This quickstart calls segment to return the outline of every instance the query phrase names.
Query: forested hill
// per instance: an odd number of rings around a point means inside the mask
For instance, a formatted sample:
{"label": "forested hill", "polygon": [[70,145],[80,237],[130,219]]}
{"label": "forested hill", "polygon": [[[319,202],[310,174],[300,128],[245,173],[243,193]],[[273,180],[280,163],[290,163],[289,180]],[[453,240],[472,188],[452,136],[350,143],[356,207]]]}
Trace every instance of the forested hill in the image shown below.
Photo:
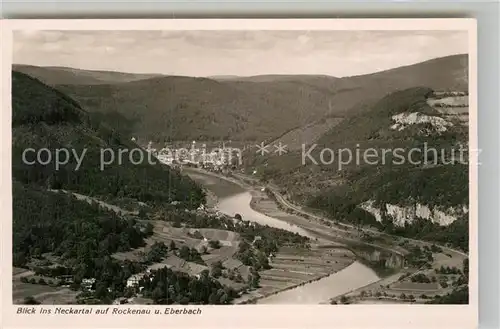
{"label": "forested hill", "polygon": [[[135,143],[122,141],[119,134],[85,111],[71,98],[31,77],[18,72],[12,72],[12,83],[13,127],[12,133],[13,155],[12,153],[13,178],[22,183],[43,186],[49,189],[63,189],[77,191],[83,194],[110,198],[117,197],[133,198],[143,202],[166,202],[175,201],[191,203],[196,207],[203,198],[202,190],[191,180],[166,166],[160,164],[152,165],[148,163],[146,154],[144,151],[144,161],[138,164],[132,163],[128,153],[124,152],[119,165],[118,150],[140,148]],[[46,165],[35,164],[31,165],[22,162],[22,152],[28,148],[38,149],[49,148],[53,160],[56,155],[56,150],[64,148],[70,152],[70,161],[56,170],[55,160]],[[111,148],[115,150],[115,161],[101,170],[100,165],[101,149]],[[84,149],[87,149],[81,165],[76,171],[77,163],[73,154],[81,155]],[[31,152],[26,154],[29,162],[35,161],[35,152]],[[132,159],[135,163],[140,159],[139,152]],[[110,160],[111,150],[105,159]],[[61,158],[65,155],[61,153]]]}
{"label": "forested hill", "polygon": [[[247,166],[258,171],[262,178],[277,184],[299,203],[305,203],[310,207],[321,211],[335,220],[375,226],[387,232],[414,238],[436,241],[466,250],[468,245],[468,232],[469,176],[468,153],[460,160],[459,150],[467,145],[469,127],[458,119],[447,116],[429,104],[429,99],[436,96],[431,88],[419,87],[402,90],[389,94],[362,112],[343,121],[317,141],[317,145],[310,153],[310,158],[303,155],[307,152],[298,151],[279,156],[258,157]],[[342,163],[340,150],[351,151],[351,162],[347,152],[343,153]],[[331,150],[332,156],[323,150]],[[372,157],[363,157],[370,153]]]}
{"label": "forested hill", "polygon": [[126,73],[110,71],[87,70],[64,67],[41,67],[30,65],[14,64],[13,69],[18,72],[24,73],[36,78],[48,85],[59,84],[83,84],[94,85],[112,83],[121,83],[146,79],[158,76],[157,74],[142,74]]}
{"label": "forested hill", "polygon": [[[74,98],[88,110],[102,115],[101,119],[109,122],[128,137],[132,136],[161,143],[165,140],[229,140],[262,141],[276,138],[291,130],[327,118],[339,119],[351,116],[355,110],[363,110],[362,105],[370,104],[396,90],[420,86],[426,86],[436,90],[458,90],[463,91],[467,89],[467,55],[454,55],[371,74],[341,78],[319,75],[269,75],[250,77],[203,78],[179,76],[136,77],[132,80],[104,80],[99,72],[79,70],[69,80],[66,74],[69,69],[53,68],[24,68],[27,73],[44,81]],[[117,76],[126,75],[115,72]]]}
{"label": "forested hill", "polygon": [[[177,201],[186,208],[194,208],[204,201],[204,194],[200,187],[187,177],[161,164],[150,165],[145,155],[143,163],[133,164],[126,153],[120,165],[117,157],[114,162],[100,170],[100,150],[107,148],[115,150],[139,148],[135,144],[122,141],[118,133],[103,125],[78,105],[74,100],[33,78],[18,72],[12,72],[12,148],[14,264],[21,267],[31,258],[47,252],[53,252],[65,257],[87,257],[80,262],[87,264],[98,253],[102,257],[118,250],[123,250],[140,245],[144,234],[133,221],[123,221],[113,213],[71,197],[67,194],[55,192],[51,190],[64,190],[76,192],[110,202],[121,202],[132,206],[145,203],[152,206]],[[44,148],[50,149],[52,160],[47,165],[32,163],[36,161],[36,151]],[[71,160],[57,168],[55,157],[58,149],[68,149]],[[80,155],[87,149],[79,168],[74,153]],[[23,162],[23,151],[29,148],[36,150],[27,154]],[[41,160],[47,160],[47,154],[42,154]],[[66,156],[60,152],[61,160]]]}

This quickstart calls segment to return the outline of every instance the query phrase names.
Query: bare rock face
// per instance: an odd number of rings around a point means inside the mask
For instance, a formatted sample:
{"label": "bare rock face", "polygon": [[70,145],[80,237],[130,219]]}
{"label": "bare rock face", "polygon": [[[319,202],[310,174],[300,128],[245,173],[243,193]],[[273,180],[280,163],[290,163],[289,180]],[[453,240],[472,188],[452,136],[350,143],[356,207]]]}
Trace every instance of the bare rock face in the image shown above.
{"label": "bare rock face", "polygon": [[449,127],[453,126],[453,123],[449,122],[442,118],[437,116],[431,116],[416,112],[411,113],[402,113],[395,115],[391,117],[394,123],[391,127],[392,130],[396,130],[401,131],[405,129],[409,126],[419,124],[430,124],[433,129],[437,132],[441,133],[446,131]]}
{"label": "bare rock face", "polygon": [[418,203],[416,203],[410,206],[402,206],[391,204],[385,204],[385,209],[380,209],[374,206],[374,202],[372,199],[361,204],[359,207],[370,213],[375,217],[377,221],[381,222],[384,214],[392,219],[394,224],[398,226],[403,226],[407,223],[411,223],[414,219],[419,218],[429,220],[441,226],[447,226],[454,222],[461,215],[468,213],[468,207],[465,205],[453,207],[449,207],[446,209],[440,209],[437,207],[431,207]]}

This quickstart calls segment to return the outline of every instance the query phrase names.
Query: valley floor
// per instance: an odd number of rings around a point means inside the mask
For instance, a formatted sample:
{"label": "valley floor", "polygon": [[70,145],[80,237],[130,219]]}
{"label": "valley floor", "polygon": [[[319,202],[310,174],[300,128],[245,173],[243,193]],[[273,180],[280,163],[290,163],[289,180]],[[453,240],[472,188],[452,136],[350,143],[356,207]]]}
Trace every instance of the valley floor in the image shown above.
{"label": "valley floor", "polygon": [[[457,285],[459,275],[441,272],[443,268],[452,268],[461,269],[463,262],[468,256],[463,252],[442,246],[438,246],[442,251],[432,253],[433,261],[429,268],[416,268],[406,267],[402,268],[395,273],[369,284],[345,293],[330,297],[330,302],[335,303],[342,301],[352,303],[424,303],[431,297],[445,294],[451,292]],[[212,173],[207,173],[232,182],[250,190],[252,195],[251,208],[266,215],[283,221],[306,230],[316,237],[316,243],[344,246],[351,241],[361,241],[363,232],[382,238],[382,247],[403,255],[408,254],[407,248],[413,247],[426,248],[433,244],[428,242],[388,235],[369,228],[355,228],[347,224],[340,223],[334,224],[315,214],[310,213],[293,204],[271,187],[263,185],[251,177],[239,174],[228,177]],[[433,282],[412,282],[410,278],[418,274],[423,275]],[[402,243],[406,248],[401,247]]]}

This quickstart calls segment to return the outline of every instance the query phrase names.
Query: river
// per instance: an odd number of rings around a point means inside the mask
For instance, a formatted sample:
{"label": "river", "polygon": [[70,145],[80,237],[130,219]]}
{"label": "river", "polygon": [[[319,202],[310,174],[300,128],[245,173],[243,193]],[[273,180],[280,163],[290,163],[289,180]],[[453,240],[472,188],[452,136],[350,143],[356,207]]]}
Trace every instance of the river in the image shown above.
{"label": "river", "polygon": [[[258,300],[258,304],[317,304],[328,302],[329,299],[370,284],[380,280],[376,273],[370,268],[357,261],[336,273],[330,275],[322,279]],[[193,173],[189,172],[189,176],[213,192],[218,198],[218,203],[217,208],[222,212],[230,216],[234,216],[238,212],[244,220],[252,221],[261,224],[290,231],[302,235],[314,238],[309,232],[295,225],[292,225],[282,220],[270,217],[254,210],[250,206],[252,196],[250,192],[237,185],[226,180],[217,178],[213,176],[200,173]]]}
{"label": "river", "polygon": [[296,225],[293,225],[281,220],[274,218],[253,210],[250,206],[252,196],[250,192],[237,193],[238,194],[219,199],[218,205],[218,209],[222,212],[230,216],[234,216],[237,212],[242,216],[243,220],[248,220],[259,224],[281,229],[296,233],[314,239],[315,237],[307,231]]}

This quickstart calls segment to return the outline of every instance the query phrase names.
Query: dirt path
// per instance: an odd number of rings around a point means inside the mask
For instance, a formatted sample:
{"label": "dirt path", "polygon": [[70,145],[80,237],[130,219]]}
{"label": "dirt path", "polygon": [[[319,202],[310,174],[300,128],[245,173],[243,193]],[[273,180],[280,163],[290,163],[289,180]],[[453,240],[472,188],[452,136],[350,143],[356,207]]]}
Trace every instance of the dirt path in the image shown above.
{"label": "dirt path", "polygon": [[84,195],[78,193],[65,190],[49,190],[52,192],[62,192],[67,194],[71,194],[77,198],[77,200],[84,201],[85,201],[90,204],[95,203],[96,203],[103,208],[110,210],[120,215],[138,215],[138,211],[129,211],[125,209],[118,207],[118,206],[101,201],[95,198]]}
{"label": "dirt path", "polygon": [[[379,248],[382,248],[401,255],[405,252],[390,247],[372,244],[354,239],[346,238],[346,236],[356,230],[376,235],[390,238],[392,240],[405,240],[421,247],[426,246],[430,246],[434,243],[409,238],[405,238],[381,232],[368,228],[358,228],[352,225],[342,223],[338,223],[336,227],[328,226],[323,223],[329,219],[309,212],[305,210],[300,206],[294,204],[285,198],[278,190],[276,186],[267,185],[266,188],[273,193],[276,203],[287,209],[289,209],[300,215],[300,222],[294,221],[290,223],[299,226],[313,233],[321,233],[321,237],[338,242],[339,240],[360,242],[364,244]],[[237,173],[236,178],[223,176],[218,174],[197,170],[200,173],[207,174],[236,184],[243,188],[256,191],[254,184],[260,184],[260,182],[252,177],[246,177]],[[381,289],[381,286],[385,286],[393,284],[399,281],[401,276],[401,270],[394,274],[362,287],[354,289],[345,293],[349,295],[358,293],[367,289]],[[448,247],[435,244],[443,250],[443,254],[448,254],[453,258],[465,259],[468,255],[466,253]],[[412,273],[416,274],[422,271],[419,268]],[[254,210],[262,212],[262,208]],[[287,221],[287,218],[279,218],[282,220]],[[246,182],[251,180],[252,184]]]}

